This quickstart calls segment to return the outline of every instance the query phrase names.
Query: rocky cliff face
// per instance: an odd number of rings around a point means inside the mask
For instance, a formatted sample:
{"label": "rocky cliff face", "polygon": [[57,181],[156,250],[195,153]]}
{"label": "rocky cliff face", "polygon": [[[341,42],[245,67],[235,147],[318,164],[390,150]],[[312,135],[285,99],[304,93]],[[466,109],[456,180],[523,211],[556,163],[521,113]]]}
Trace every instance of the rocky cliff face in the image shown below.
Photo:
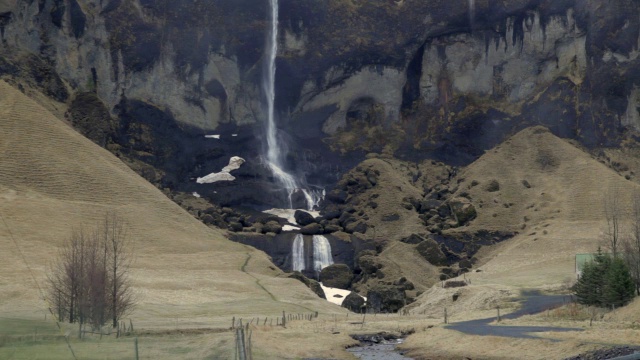
{"label": "rocky cliff face", "polygon": [[[523,127],[542,123],[559,136],[575,138],[589,146],[616,144],[623,130],[640,130],[639,66],[640,6],[636,1],[515,0],[506,2],[482,0],[431,1],[407,0],[374,2],[295,0],[281,0],[276,84],[278,124],[289,136],[288,168],[312,182],[328,186],[367,152],[385,152],[408,160],[429,157],[463,165]],[[268,1],[236,0],[215,1],[155,0],[1,0],[0,5],[1,67],[4,76],[28,78],[56,100],[70,103],[79,94],[94,93],[91,103],[110,113],[114,123],[106,129],[104,145],[155,167],[164,185],[202,192],[214,201],[232,205],[243,203],[266,204],[274,199],[267,190],[272,180],[260,161],[264,112],[261,78],[268,9]],[[249,160],[237,182],[218,192],[195,186],[190,180],[218,170],[235,154]],[[221,134],[224,141],[203,141],[205,133]]]}

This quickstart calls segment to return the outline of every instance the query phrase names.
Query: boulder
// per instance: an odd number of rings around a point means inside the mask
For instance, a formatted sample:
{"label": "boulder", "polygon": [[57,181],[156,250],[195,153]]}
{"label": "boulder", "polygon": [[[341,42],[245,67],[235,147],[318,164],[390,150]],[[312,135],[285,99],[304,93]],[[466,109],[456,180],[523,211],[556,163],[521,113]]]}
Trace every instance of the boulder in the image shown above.
{"label": "boulder", "polygon": [[368,311],[379,312],[396,312],[404,306],[406,302],[406,297],[405,292],[396,286],[383,284],[376,284],[367,292],[367,307]]}
{"label": "boulder", "polygon": [[310,224],[305,226],[300,229],[300,232],[304,235],[315,235],[322,234],[324,231],[323,227],[320,224],[316,223],[312,223]]}
{"label": "boulder", "polygon": [[360,221],[358,222],[352,222],[347,224],[344,230],[348,233],[362,233],[362,234],[366,233],[368,227],[367,227],[366,223]]}
{"label": "boulder", "polygon": [[341,306],[353,312],[359,313],[362,312],[365,301],[363,297],[354,292],[350,292],[345,298]]}
{"label": "boulder", "polygon": [[303,226],[305,226],[316,222],[313,216],[312,215],[305,211],[300,210],[296,210],[294,214],[295,221],[296,221],[298,225]]}
{"label": "boulder", "polygon": [[361,252],[357,258],[356,257],[356,262],[357,266],[363,273],[368,274],[374,274],[380,268],[379,263],[374,251],[368,250],[364,250],[366,251]]}
{"label": "boulder", "polygon": [[294,272],[287,277],[291,278],[296,279],[302,282],[303,283],[316,294],[322,299],[326,299],[326,296],[320,284],[316,281],[308,278],[301,273],[296,271],[297,272]]}
{"label": "boulder", "polygon": [[443,204],[437,209],[439,217],[446,218],[452,215],[449,207],[447,204]]}
{"label": "boulder", "polygon": [[453,212],[457,220],[458,225],[461,226],[465,225],[477,217],[477,212],[474,206],[469,199],[461,197],[450,200],[450,205]]}
{"label": "boulder", "polygon": [[342,212],[339,210],[330,210],[332,211],[328,211],[323,214],[322,217],[327,220],[337,219],[341,216]]}
{"label": "boulder", "polygon": [[341,227],[337,225],[329,224],[324,227],[324,233],[329,234],[340,231],[341,229]]}
{"label": "boulder", "polygon": [[458,265],[460,269],[468,269],[472,268],[472,262],[468,259],[462,259],[459,263]]}
{"label": "boulder", "polygon": [[431,210],[436,209],[441,206],[441,202],[437,200],[433,199],[426,199],[422,201],[421,200],[419,207],[419,212],[422,213],[426,213],[430,211]]}
{"label": "boulder", "polygon": [[444,266],[448,265],[447,258],[440,248],[440,246],[434,241],[430,239],[426,239],[426,240],[420,243],[416,248],[422,257],[430,263],[436,266]]}
{"label": "boulder", "polygon": [[353,274],[351,270],[347,265],[343,264],[333,264],[323,269],[320,273],[319,278],[322,283],[325,286],[343,289],[348,289],[351,284],[353,278]]}
{"label": "boulder", "polygon": [[345,211],[342,214],[339,218],[339,224],[344,228],[345,228],[351,223],[356,221],[356,219],[354,215]]}
{"label": "boulder", "polygon": [[282,225],[276,221],[270,221],[268,222],[262,226],[262,232],[265,233],[274,233],[279,234],[282,230]]}
{"label": "boulder", "polygon": [[239,232],[243,230],[243,226],[241,223],[237,222],[230,222],[228,226],[230,231]]}
{"label": "boulder", "polygon": [[332,202],[339,204],[344,204],[346,201],[348,197],[348,193],[346,191],[338,189],[335,189],[327,194],[327,199]]}

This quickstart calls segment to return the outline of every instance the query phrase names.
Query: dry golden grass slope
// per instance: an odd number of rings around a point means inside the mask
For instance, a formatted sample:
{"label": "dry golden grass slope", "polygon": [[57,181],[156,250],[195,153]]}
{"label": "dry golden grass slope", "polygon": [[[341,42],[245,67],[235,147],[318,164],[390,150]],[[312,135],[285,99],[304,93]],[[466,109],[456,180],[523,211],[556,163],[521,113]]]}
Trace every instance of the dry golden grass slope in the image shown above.
{"label": "dry golden grass slope", "polygon": [[109,210],[115,210],[128,224],[130,237],[135,243],[135,263],[131,274],[139,304],[132,317],[139,327],[156,328],[181,326],[192,327],[213,327],[228,326],[232,316],[245,317],[275,315],[283,310],[302,313],[312,311],[329,312],[340,311],[333,305],[319,299],[298,281],[278,277],[283,274],[272,265],[264,253],[227,240],[221,232],[207,227],[195,219],[132,171],[115,157],[78,134],[42,107],[4,82],[0,82],[0,214],[5,222],[0,222],[0,317],[41,317],[47,308],[37,289],[45,285],[47,267],[55,256],[57,249],[70,234],[72,228],[91,227]]}
{"label": "dry golden grass slope", "polygon": [[[617,193],[623,207],[629,209],[632,192],[640,190],[638,183],[629,181],[572,144],[553,135],[545,128],[535,127],[524,130],[485,154],[458,174],[459,187],[455,195],[462,196],[466,191],[478,210],[478,217],[465,230],[489,229],[518,231],[518,235],[504,243],[483,249],[478,255],[480,262],[475,266],[482,271],[465,274],[471,285],[460,288],[445,289],[435,286],[424,293],[408,309],[413,314],[422,314],[434,318],[442,318],[442,308],[447,307],[449,318],[454,321],[495,316],[498,304],[505,314],[518,306],[514,301],[522,289],[564,290],[576,279],[574,258],[576,253],[593,253],[602,242],[602,234],[606,224],[603,212],[603,196],[612,189]],[[638,344],[637,313],[640,303],[635,302],[606,316],[604,321],[597,321],[591,328],[588,321],[562,321],[543,315],[514,320],[508,325],[525,325],[564,326],[584,328],[585,332],[547,333],[539,336],[563,340],[552,344],[547,340],[471,336],[445,329],[425,330],[409,337],[405,345],[412,357],[437,359],[470,357],[474,358],[501,359],[521,358],[526,359],[561,358],[609,344]],[[499,183],[499,191],[488,191],[488,185],[494,180]]]}
{"label": "dry golden grass slope", "polygon": [[[603,211],[603,197],[612,189],[617,193],[623,207],[629,209],[632,191],[640,190],[639,184],[627,180],[580,149],[550,133],[546,128],[534,127],[523,130],[495,148],[486,153],[458,174],[460,183],[456,195],[467,192],[478,210],[478,217],[464,230],[487,229],[518,231],[518,236],[501,244],[481,250],[479,254],[481,272],[473,272],[465,276],[475,285],[489,284],[520,288],[561,289],[575,280],[575,254],[595,252],[599,245],[603,245],[603,231],[606,224]],[[499,191],[488,191],[488,185],[494,180],[499,183]],[[426,301],[426,293],[420,301]]]}

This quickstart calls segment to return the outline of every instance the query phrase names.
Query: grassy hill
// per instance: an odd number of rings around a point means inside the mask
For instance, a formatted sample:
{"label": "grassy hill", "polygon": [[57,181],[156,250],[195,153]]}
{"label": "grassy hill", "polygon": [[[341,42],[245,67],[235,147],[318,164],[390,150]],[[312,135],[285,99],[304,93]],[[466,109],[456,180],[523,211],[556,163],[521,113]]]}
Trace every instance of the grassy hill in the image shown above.
{"label": "grassy hill", "polygon": [[296,313],[334,313],[340,309],[319,298],[298,281],[285,278],[263,252],[227,240],[221,231],[205,226],[136,174],[114,156],[77,133],[41,106],[4,82],[0,83],[0,223],[0,318],[42,320],[49,304],[42,299],[40,289],[45,287],[47,270],[59,247],[72,231],[81,227],[91,228],[109,211],[116,211],[128,225],[129,235],[135,244],[135,257],[131,274],[138,305],[131,316],[137,328],[158,331],[165,329],[228,328],[232,318],[275,317],[284,311]]}

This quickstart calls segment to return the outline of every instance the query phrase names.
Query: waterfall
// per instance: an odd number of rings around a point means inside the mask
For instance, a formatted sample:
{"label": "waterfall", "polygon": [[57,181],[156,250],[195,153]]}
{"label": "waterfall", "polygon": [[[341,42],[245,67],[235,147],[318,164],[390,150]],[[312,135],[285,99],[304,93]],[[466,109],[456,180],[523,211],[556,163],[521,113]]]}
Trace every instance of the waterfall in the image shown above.
{"label": "waterfall", "polygon": [[266,43],[266,69],[263,81],[263,88],[267,102],[267,122],[266,126],[267,148],[267,155],[266,159],[269,167],[278,182],[287,190],[289,197],[289,208],[293,208],[292,199],[292,195],[298,191],[302,191],[304,195],[307,205],[307,210],[312,210],[318,204],[321,199],[319,192],[303,188],[293,176],[285,171],[282,160],[281,148],[277,136],[277,130],[275,122],[275,89],[276,59],[278,48],[277,38],[278,36],[278,0],[269,0],[271,11],[271,28]]}
{"label": "waterfall", "polygon": [[305,263],[304,244],[304,239],[302,234],[297,234],[294,240],[292,247],[292,267],[293,271],[302,271],[306,269]]}
{"label": "waterfall", "polygon": [[318,273],[324,268],[334,263],[331,252],[331,247],[329,242],[327,238],[321,235],[313,235],[313,252],[314,270]]}

